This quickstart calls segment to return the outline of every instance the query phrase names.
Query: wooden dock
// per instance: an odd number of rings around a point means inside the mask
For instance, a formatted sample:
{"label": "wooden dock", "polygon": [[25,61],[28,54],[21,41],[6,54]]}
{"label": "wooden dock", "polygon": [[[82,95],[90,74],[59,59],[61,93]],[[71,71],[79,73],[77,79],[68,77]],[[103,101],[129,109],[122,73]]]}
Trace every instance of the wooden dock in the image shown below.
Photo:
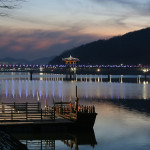
{"label": "wooden dock", "polygon": [[56,131],[65,130],[65,131],[74,129],[81,130],[85,129],[86,128],[93,128],[93,127],[97,113],[96,115],[95,111],[90,106],[88,107],[81,106],[79,110],[77,111],[74,110],[74,104],[66,103],[56,103],[54,107],[50,107],[46,105],[45,109],[41,109],[41,105],[38,101],[38,103],[1,103],[0,106],[0,128],[7,131],[36,131],[34,132],[41,131]]}

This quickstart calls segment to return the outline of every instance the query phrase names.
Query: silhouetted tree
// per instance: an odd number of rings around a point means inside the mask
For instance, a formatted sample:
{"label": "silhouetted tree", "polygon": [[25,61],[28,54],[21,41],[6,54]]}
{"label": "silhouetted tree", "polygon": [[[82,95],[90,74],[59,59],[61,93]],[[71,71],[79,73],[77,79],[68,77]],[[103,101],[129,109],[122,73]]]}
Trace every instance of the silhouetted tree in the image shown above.
{"label": "silhouetted tree", "polygon": [[14,9],[19,7],[20,6],[20,2],[25,1],[26,0],[0,0],[0,16],[4,16],[8,15],[8,14],[7,10],[10,9]]}

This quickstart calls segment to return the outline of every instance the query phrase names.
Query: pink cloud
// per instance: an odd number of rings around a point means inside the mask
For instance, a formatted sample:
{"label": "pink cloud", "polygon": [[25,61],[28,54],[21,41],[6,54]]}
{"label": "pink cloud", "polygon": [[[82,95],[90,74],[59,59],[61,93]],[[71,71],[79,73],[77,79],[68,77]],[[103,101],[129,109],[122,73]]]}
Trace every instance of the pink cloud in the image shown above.
{"label": "pink cloud", "polygon": [[15,45],[10,47],[11,50],[19,52],[24,50],[22,46],[18,45]]}
{"label": "pink cloud", "polygon": [[8,41],[3,40],[1,41],[0,42],[0,47],[7,46],[8,45]]}
{"label": "pink cloud", "polygon": [[35,50],[42,50],[49,47],[54,46],[52,45],[56,44],[55,40],[50,39],[46,39],[43,41],[44,40],[41,41],[37,40],[34,44],[32,48]]}
{"label": "pink cloud", "polygon": [[61,40],[60,43],[65,44],[65,43],[69,43],[70,40],[68,40],[64,39],[66,40]]}
{"label": "pink cloud", "polygon": [[83,43],[90,42],[88,41],[93,41],[94,38],[90,36],[86,35],[74,35],[68,34],[65,32],[50,31],[40,30],[13,30],[9,29],[5,30],[1,28],[0,29],[0,56],[3,57],[8,57],[10,54],[10,57],[20,57],[24,58],[26,57],[30,59],[41,57],[47,57],[45,56],[57,55],[64,51],[64,50],[74,48],[72,47],[78,46]]}

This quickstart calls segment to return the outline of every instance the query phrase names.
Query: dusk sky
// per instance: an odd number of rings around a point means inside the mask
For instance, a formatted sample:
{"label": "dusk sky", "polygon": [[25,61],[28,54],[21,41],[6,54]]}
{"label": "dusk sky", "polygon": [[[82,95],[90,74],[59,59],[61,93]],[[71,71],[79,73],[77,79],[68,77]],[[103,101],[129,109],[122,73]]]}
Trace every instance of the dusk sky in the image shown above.
{"label": "dusk sky", "polygon": [[[109,38],[113,36],[121,35],[128,32],[144,28],[149,27],[150,23],[150,0],[26,0],[23,2],[16,2],[17,6],[15,9],[8,9],[0,7],[0,13],[8,14],[5,16],[0,16],[0,58],[8,57],[29,59],[30,60],[42,57],[47,57],[61,54],[65,50],[70,49],[89,42],[101,39],[105,39]],[[4,5],[3,4],[0,0],[0,5]],[[11,3],[5,3],[9,5]]]}

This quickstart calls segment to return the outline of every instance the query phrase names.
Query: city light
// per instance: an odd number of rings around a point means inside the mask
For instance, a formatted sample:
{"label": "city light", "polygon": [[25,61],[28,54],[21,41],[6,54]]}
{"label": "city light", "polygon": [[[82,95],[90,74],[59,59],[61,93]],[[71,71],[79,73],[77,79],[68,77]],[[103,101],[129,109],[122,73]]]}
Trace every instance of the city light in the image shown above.
{"label": "city light", "polygon": [[149,71],[149,69],[148,68],[144,68],[143,71],[145,73]]}
{"label": "city light", "polygon": [[100,69],[97,69],[97,72],[100,72]]}

